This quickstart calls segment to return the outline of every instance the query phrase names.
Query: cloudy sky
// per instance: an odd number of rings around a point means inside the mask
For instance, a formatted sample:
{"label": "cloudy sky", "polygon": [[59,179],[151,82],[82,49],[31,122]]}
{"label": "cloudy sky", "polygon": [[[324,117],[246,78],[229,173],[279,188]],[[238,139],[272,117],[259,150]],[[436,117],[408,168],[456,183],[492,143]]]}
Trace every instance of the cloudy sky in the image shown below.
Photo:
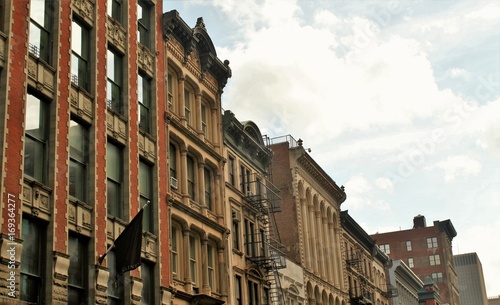
{"label": "cloudy sky", "polygon": [[433,221],[450,219],[459,235],[453,240],[454,254],[477,252],[482,263],[488,296],[500,295],[500,131],[500,1],[459,1],[289,0],[166,0],[163,10],[177,9],[187,24],[194,26],[198,17],[202,16],[221,60],[228,59],[233,72],[223,95],[223,108],[232,110],[240,120],[252,120],[260,127],[263,134],[274,137],[290,134],[296,139],[303,139],[305,148],[311,148],[311,155],[339,185],[345,185],[348,198],[342,206],[370,234],[411,228],[413,217],[419,214],[425,215],[429,226]]}

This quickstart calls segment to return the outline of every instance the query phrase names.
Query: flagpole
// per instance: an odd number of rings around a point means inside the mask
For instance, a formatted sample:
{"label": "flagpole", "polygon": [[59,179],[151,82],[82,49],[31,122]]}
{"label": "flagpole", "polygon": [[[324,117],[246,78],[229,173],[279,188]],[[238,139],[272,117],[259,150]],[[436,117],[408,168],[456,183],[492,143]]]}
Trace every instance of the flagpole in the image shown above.
{"label": "flagpole", "polygon": [[[108,254],[111,251],[115,248],[115,244],[113,240],[113,244],[108,248],[104,254],[100,255],[99,256],[98,260],[98,264],[101,265],[104,259]],[[149,199],[146,203],[140,210],[142,210],[151,203]]]}

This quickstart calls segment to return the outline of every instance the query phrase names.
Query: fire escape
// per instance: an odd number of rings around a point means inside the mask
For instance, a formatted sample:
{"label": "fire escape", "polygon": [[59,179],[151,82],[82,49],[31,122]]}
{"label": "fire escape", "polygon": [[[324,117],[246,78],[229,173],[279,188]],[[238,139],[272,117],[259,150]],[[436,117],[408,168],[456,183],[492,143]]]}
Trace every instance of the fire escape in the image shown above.
{"label": "fire escape", "polygon": [[348,270],[352,279],[349,280],[349,292],[350,304],[357,305],[365,304],[368,305],[373,305],[372,295],[367,288],[368,284],[367,282],[368,278],[364,273],[362,267],[361,252],[352,250],[347,252],[347,257],[346,262]]}
{"label": "fire escape", "polygon": [[245,202],[243,206],[244,210],[255,218],[260,225],[256,225],[250,234],[245,240],[245,246],[247,249],[247,259],[253,264],[265,271],[266,279],[269,286],[269,301],[271,305],[285,305],[284,296],[282,292],[278,270],[286,267],[285,256],[283,252],[284,247],[281,243],[278,229],[276,223],[274,213],[281,211],[279,190],[268,180],[263,181],[257,177],[249,178],[247,190],[255,190],[255,192],[247,191],[244,198]]}

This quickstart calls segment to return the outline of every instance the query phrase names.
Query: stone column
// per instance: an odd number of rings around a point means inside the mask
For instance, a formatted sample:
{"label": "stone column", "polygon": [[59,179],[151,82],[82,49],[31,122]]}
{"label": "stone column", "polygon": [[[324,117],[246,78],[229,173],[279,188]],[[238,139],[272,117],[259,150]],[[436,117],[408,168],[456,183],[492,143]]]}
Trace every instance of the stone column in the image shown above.
{"label": "stone column", "polygon": [[211,295],[211,288],[209,283],[208,266],[208,248],[207,246],[208,240],[206,236],[205,236],[201,238],[201,250],[202,272],[202,293],[203,293],[207,295]]}
{"label": "stone column", "polygon": [[311,271],[313,271],[313,273],[317,273],[318,271],[317,248],[316,241],[316,235],[314,223],[314,206],[312,205],[308,205],[309,219],[309,227],[310,233],[309,235],[311,251]]}

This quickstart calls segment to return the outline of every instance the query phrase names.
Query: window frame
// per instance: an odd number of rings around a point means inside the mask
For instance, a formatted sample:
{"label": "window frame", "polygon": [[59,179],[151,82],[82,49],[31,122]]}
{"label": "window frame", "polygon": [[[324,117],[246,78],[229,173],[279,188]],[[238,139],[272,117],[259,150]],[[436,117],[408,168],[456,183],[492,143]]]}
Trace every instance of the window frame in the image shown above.
{"label": "window frame", "polygon": [[192,233],[188,236],[189,250],[189,255],[188,257],[189,269],[191,281],[194,287],[199,287],[200,273],[199,274],[200,256],[199,254],[200,250],[200,240],[198,236]]}
{"label": "window frame", "polygon": [[114,250],[108,251],[107,260],[107,266],[109,270],[108,285],[107,289],[108,305],[110,301],[112,304],[121,304],[125,298],[124,293],[124,277],[122,276],[116,279],[116,254]]}
{"label": "window frame", "polygon": [[123,9],[122,0],[108,0],[107,3],[107,15],[121,25],[123,25]]}
{"label": "window frame", "polygon": [[147,2],[143,0],[139,0],[137,3],[137,41],[149,49],[151,49],[151,42],[153,34],[153,28],[151,24],[152,18],[152,6]]}
{"label": "window frame", "polygon": [[414,258],[410,258],[412,257],[408,258],[408,267],[410,268],[414,268]]}
{"label": "window frame", "polygon": [[[107,93],[106,97],[107,101],[107,109],[117,113],[123,115],[125,111],[125,103],[123,98],[124,86],[124,69],[123,65],[124,59],[122,55],[111,47],[107,47],[107,52],[106,73],[107,81],[106,83]],[[110,68],[112,64],[113,69]]]}
{"label": "window frame", "polygon": [[412,251],[412,245],[411,240],[409,240],[405,241],[406,252],[407,251]]}
{"label": "window frame", "polygon": [[390,244],[383,244],[379,246],[380,250],[381,250],[387,255],[391,254],[390,253]]}
{"label": "window frame", "polygon": [[[70,164],[68,181],[69,189],[69,195],[78,200],[85,202],[87,201],[88,185],[88,176],[89,154],[89,133],[88,128],[77,120],[70,118],[70,129],[69,134],[70,138],[69,145],[69,154]],[[81,175],[79,181],[77,178],[72,184],[72,177],[76,177],[72,173],[74,170],[72,164],[81,169]],[[78,128],[79,136],[74,135],[79,139],[71,140],[75,137],[71,136],[75,130],[74,128]],[[80,151],[72,143],[77,142],[74,144],[81,144]],[[72,124],[77,124],[73,126]]]}
{"label": "window frame", "polygon": [[[86,238],[75,233],[70,232],[68,239],[68,251],[70,258],[69,266],[68,271],[68,302],[70,302],[70,290],[76,291],[78,299],[73,299],[71,303],[72,304],[76,303],[73,301],[78,301],[87,299],[89,294],[88,283],[88,242]],[[80,259],[76,262],[72,259],[75,257],[71,255],[72,241],[77,240],[77,249],[76,251]],[[76,283],[72,281],[73,276],[78,276],[80,277],[80,283]],[[72,265],[75,263],[77,264],[76,269],[72,269]],[[75,271],[74,275],[73,274],[73,271]]]}
{"label": "window frame", "polygon": [[138,105],[139,109],[138,114],[139,127],[141,131],[145,132],[150,134],[152,130],[152,108],[153,94],[152,79],[147,76],[140,71],[138,74]]}
{"label": "window frame", "polygon": [[242,281],[242,276],[235,274],[235,296],[236,304],[234,305],[243,305],[243,300]]}
{"label": "window frame", "polygon": [[154,233],[154,227],[153,202],[153,166],[148,163],[144,162],[143,160],[139,160],[139,181],[140,203],[142,209],[149,201],[149,205],[144,208],[143,219],[143,230],[149,232]]}
{"label": "window frame", "polygon": [[432,267],[433,266],[441,265],[440,259],[440,255],[438,254],[431,254],[433,255],[429,255],[429,263]]}
{"label": "window frame", "polygon": [[228,180],[230,184],[230,185],[235,186],[236,181],[235,176],[235,158],[232,156],[228,156]]}
{"label": "window frame", "polygon": [[[52,35],[55,17],[53,19],[54,12],[50,13],[51,9],[56,6],[51,5],[52,1],[46,0],[43,1],[43,20],[38,20],[34,14],[40,14],[40,7],[36,7],[32,4],[41,1],[37,0],[30,0],[29,25],[29,36],[28,40],[29,46],[29,52],[38,58],[50,65],[52,64],[52,54],[53,50],[52,43]],[[39,31],[38,37],[34,37],[35,29]],[[35,40],[39,40],[37,44]]]}
{"label": "window frame", "polygon": [[[26,97],[25,120],[25,134],[24,153],[23,157],[24,161],[24,174],[41,183],[46,185],[48,178],[48,173],[49,153],[48,149],[50,133],[50,103],[44,99],[29,92]],[[36,130],[36,132],[29,132],[28,125],[33,123],[33,116],[36,116],[38,121],[38,125],[36,129],[29,129],[32,130]],[[31,156],[29,152],[33,149],[33,161],[29,163],[28,158]],[[30,105],[33,101],[31,98],[37,101],[37,105]],[[37,113],[29,111],[34,107],[37,109]],[[32,143],[31,148],[28,143]]]}
{"label": "window frame", "polygon": [[[90,45],[91,41],[90,39],[91,35],[90,30],[77,16],[73,16],[72,21],[72,25],[71,30],[72,34],[71,43],[71,81],[72,83],[90,93],[91,84],[90,83]],[[75,50],[75,43],[80,41],[80,46],[81,50]],[[80,29],[79,37],[75,37],[76,30],[75,25]],[[76,61],[78,63],[75,71],[74,65]],[[80,65],[83,65],[83,69],[82,69]],[[76,74],[72,72],[78,72]]]}
{"label": "window frame", "polygon": [[141,294],[141,304],[146,305],[153,305],[155,300],[155,264],[148,261],[142,260],[141,263],[141,279],[143,284]]}
{"label": "window frame", "polygon": [[196,187],[196,174],[197,172],[196,167],[197,163],[195,158],[191,155],[187,155],[186,157],[187,171],[187,178],[186,176],[188,187],[188,194],[190,197],[191,201],[196,201],[197,188]]}
{"label": "window frame", "polygon": [[177,79],[175,75],[172,72],[168,71],[167,74],[167,106],[169,111],[174,112],[175,112],[176,107],[175,106],[176,87],[175,85],[177,84],[176,79]]}
{"label": "window frame", "polygon": [[214,207],[213,203],[212,190],[214,184],[213,181],[213,173],[211,169],[206,167],[204,167],[204,190],[205,206],[206,204],[208,210],[213,211]]}
{"label": "window frame", "polygon": [[[107,214],[121,219],[123,220],[125,214],[124,210],[123,199],[123,158],[123,149],[119,146],[112,142],[108,140],[106,150],[106,156],[107,160],[106,164],[107,180]],[[109,192],[110,184],[115,187],[117,187],[118,192],[116,194],[118,198],[114,202],[110,202],[110,196]],[[110,168],[107,166],[111,166],[111,160],[115,160],[116,165],[118,166],[118,170],[117,177],[110,177]],[[109,154],[113,148],[117,154],[116,156],[112,157]]]}
{"label": "window frame", "polygon": [[438,248],[438,242],[437,237],[428,237],[426,241],[427,241],[427,248],[429,249],[433,249]]}
{"label": "window frame", "polygon": [[187,124],[187,125],[191,125],[193,121],[191,107],[192,109],[193,105],[192,100],[194,103],[194,96],[191,90],[186,86],[184,88],[184,114]]}
{"label": "window frame", "polygon": [[[45,269],[46,245],[46,230],[45,225],[38,221],[29,217],[23,217],[22,222],[22,228],[23,250],[21,254],[21,260],[20,271],[20,287],[19,296],[21,301],[33,302],[37,304],[43,304],[45,283],[44,283],[46,271]],[[27,291],[24,289],[28,289],[25,284],[29,281],[33,280],[38,283],[31,287],[38,291],[34,297],[32,290]],[[29,250],[31,246],[35,247],[34,252],[30,252]],[[34,262],[37,266],[31,266]],[[29,268],[31,270],[26,270],[25,268]],[[31,229],[27,228],[32,225]]]}
{"label": "window frame", "polygon": [[181,247],[180,243],[182,239],[182,231],[180,226],[179,226],[175,223],[173,223],[171,228],[172,232],[171,236],[171,270],[174,278],[180,278],[180,255]]}

